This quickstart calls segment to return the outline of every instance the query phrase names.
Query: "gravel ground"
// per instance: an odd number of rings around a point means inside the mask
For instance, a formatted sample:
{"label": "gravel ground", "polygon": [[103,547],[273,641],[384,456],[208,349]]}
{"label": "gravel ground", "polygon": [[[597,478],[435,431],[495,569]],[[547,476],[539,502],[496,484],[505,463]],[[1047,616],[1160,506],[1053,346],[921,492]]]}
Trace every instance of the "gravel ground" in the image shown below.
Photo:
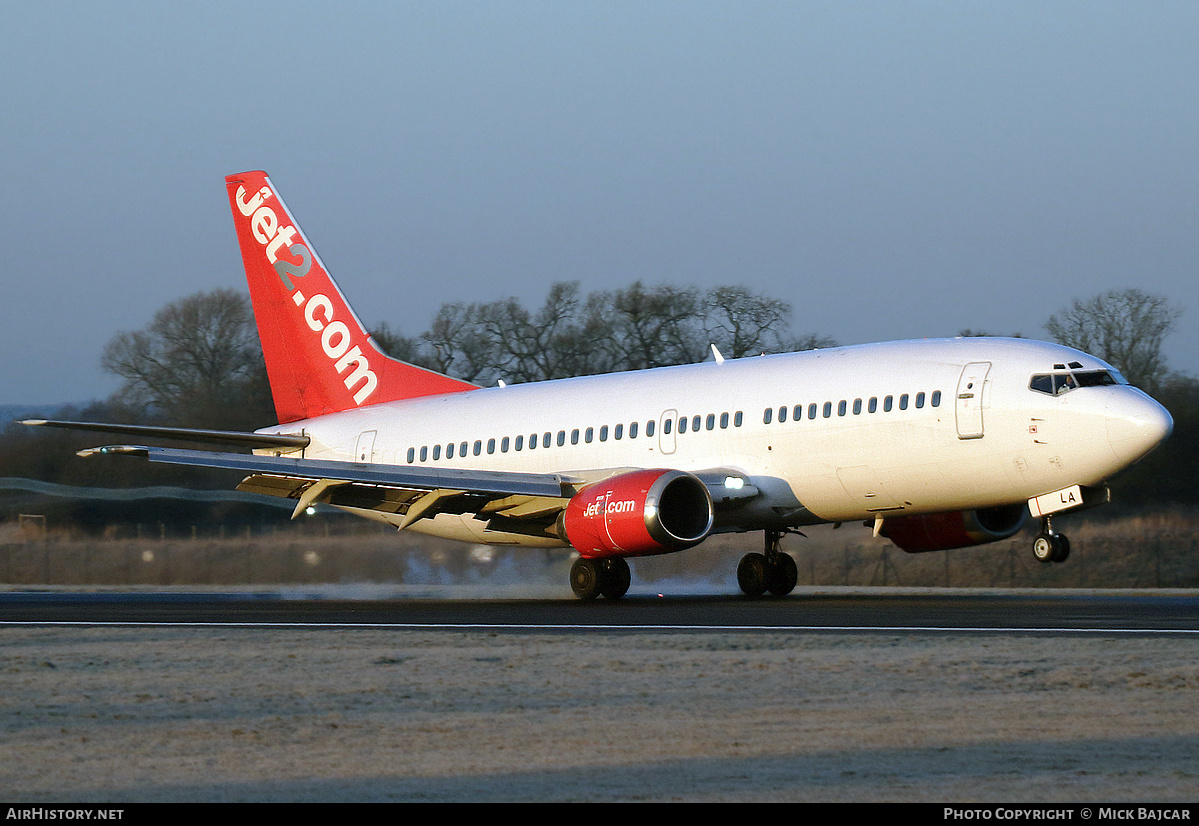
{"label": "gravel ground", "polygon": [[0,628],[0,797],[16,802],[261,801],[698,801],[1193,802],[1199,799],[1199,670],[1194,639],[1172,637],[917,636],[790,633],[624,633],[544,634],[391,630],[310,630],[90,628]]}

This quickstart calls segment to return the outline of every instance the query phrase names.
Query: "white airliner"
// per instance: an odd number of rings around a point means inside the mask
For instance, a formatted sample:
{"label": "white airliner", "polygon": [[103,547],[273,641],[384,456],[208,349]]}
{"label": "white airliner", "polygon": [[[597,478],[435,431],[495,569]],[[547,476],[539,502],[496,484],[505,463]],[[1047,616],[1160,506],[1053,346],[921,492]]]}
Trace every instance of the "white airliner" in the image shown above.
{"label": "white airliner", "polygon": [[1062,562],[1070,551],[1066,537],[1052,529],[1052,516],[1107,501],[1106,481],[1153,450],[1173,429],[1165,408],[1125,381],[1111,365],[1075,349],[1023,339],[969,338],[891,342],[731,360],[719,356],[705,363],[484,389],[387,357],[356,317],[264,172],[228,176],[226,182],[280,424],[247,433],[37,420],[28,423],[240,445],[252,454],[123,445],[91,449],[80,454],[132,454],[157,462],[239,469],[249,473],[237,489],[295,500],[295,515],[320,502],[408,530],[480,544],[574,548],[578,553],[569,581],[578,598],[623,597],[630,584],[628,557],[683,551],[715,533],[764,531],[764,552],[747,554],[738,565],[739,587],[750,596],[788,594],[796,584],[795,562],[778,548],[780,537],[810,524],[861,521],[909,553],[964,547],[1012,537],[1033,517],[1042,523],[1032,549],[1042,562]]}

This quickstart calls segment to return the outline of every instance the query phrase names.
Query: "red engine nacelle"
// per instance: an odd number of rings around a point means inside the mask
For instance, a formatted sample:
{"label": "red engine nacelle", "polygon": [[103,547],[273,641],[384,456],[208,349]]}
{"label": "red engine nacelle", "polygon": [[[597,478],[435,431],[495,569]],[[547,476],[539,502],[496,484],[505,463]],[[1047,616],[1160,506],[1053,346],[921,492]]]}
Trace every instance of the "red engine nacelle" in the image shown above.
{"label": "red engine nacelle", "polygon": [[588,486],[574,496],[562,513],[559,523],[559,534],[585,557],[638,556],[668,553],[694,546],[707,537],[713,527],[714,513],[712,499],[704,483],[692,474],[674,470],[650,469],[625,473]]}
{"label": "red engine nacelle", "polygon": [[916,553],[974,546],[1009,538],[1023,528],[1029,516],[1028,506],[1022,504],[987,509],[911,516],[889,517],[885,519],[881,533],[906,552]]}

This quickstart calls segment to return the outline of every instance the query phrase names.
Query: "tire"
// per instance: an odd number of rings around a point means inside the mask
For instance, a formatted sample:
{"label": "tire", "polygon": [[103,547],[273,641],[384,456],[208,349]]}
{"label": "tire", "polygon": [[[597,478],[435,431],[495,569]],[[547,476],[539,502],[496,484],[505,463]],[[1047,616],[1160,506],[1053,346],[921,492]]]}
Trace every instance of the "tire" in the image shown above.
{"label": "tire", "polygon": [[595,560],[579,557],[572,566],[570,573],[570,582],[572,590],[577,597],[582,600],[593,600],[601,594],[602,579],[600,570]]}
{"label": "tire", "polygon": [[1053,560],[1056,563],[1062,563],[1069,557],[1070,551],[1070,544],[1068,538],[1063,533],[1056,536],[1058,543],[1058,549]]}
{"label": "tire", "polygon": [[738,565],[737,574],[738,584],[743,593],[750,597],[760,597],[767,589],[767,564],[765,556],[760,553],[749,553],[744,556]]}
{"label": "tire", "polygon": [[773,565],[769,565],[767,572],[767,591],[776,596],[784,596],[790,593],[796,586],[798,577],[797,566],[794,560],[788,553],[778,553],[773,560]]}
{"label": "tire", "polygon": [[1035,538],[1032,549],[1034,557],[1040,562],[1046,564],[1055,561],[1060,552],[1061,545],[1056,535],[1047,533],[1041,533]]}
{"label": "tire", "polygon": [[631,583],[631,574],[629,566],[626,560],[620,557],[614,557],[602,561],[599,566],[601,582],[600,592],[606,599],[619,599],[627,593]]}

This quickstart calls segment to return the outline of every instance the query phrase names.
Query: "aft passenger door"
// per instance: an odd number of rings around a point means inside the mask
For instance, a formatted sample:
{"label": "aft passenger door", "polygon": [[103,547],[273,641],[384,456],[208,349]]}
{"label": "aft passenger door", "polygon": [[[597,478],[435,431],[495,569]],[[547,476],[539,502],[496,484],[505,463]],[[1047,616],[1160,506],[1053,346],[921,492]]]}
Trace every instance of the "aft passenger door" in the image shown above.
{"label": "aft passenger door", "polygon": [[363,431],[358,438],[355,453],[355,461],[362,463],[369,463],[374,461],[374,446],[377,430]]}
{"label": "aft passenger door", "polygon": [[986,379],[991,363],[987,362],[970,363],[964,367],[959,380],[956,397],[956,425],[959,439],[975,439],[984,437],[983,406],[983,394],[986,383]]}

